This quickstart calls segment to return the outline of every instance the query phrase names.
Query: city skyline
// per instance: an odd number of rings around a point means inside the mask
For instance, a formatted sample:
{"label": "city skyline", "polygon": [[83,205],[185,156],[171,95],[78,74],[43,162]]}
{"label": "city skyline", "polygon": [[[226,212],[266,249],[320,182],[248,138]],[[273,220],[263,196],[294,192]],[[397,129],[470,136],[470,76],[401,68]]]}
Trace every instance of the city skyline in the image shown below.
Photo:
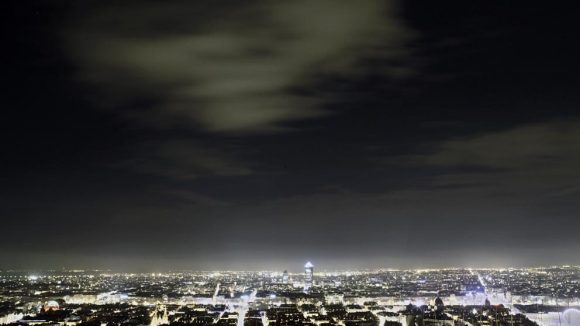
{"label": "city skyline", "polygon": [[[203,270],[185,269],[181,270],[177,269],[155,270],[124,270],[102,269],[78,268],[42,269],[12,269],[8,268],[0,269],[0,272],[28,273],[30,277],[38,277],[45,274],[58,273],[93,273],[136,274],[145,274],[157,275],[176,273],[219,273],[223,272],[242,273],[259,273],[278,274],[282,278],[286,273],[289,276],[304,275],[304,268],[294,266],[287,268],[260,269],[250,270],[233,269],[213,270]],[[486,267],[471,267],[465,266],[445,267],[439,268],[435,267],[417,268],[389,268],[385,267],[370,269],[333,269],[317,268],[313,275],[320,274],[347,274],[351,273],[362,274],[370,274],[378,272],[418,272],[441,271],[449,271],[470,270],[474,271],[489,270],[501,271],[518,270],[542,270],[556,268],[579,268],[579,265],[552,265],[550,266],[522,266]]]}
{"label": "city skyline", "polygon": [[368,0],[361,3],[345,0],[273,2],[265,1],[91,1],[9,0],[3,3],[4,74],[1,136],[3,141],[0,175],[0,269],[44,269],[79,268],[146,271],[183,270],[256,270],[298,267],[311,260],[318,268],[341,269],[543,266],[580,264],[580,119],[578,83],[580,49],[576,41],[576,16],[563,5],[510,1],[467,1],[437,2]]}
{"label": "city skyline", "polygon": [[158,326],[210,325],[225,326],[360,326],[483,326],[496,325],[527,326],[576,326],[580,318],[580,266],[556,267],[537,269],[511,269],[390,271],[327,273],[312,273],[315,264],[306,261],[302,273],[290,274],[290,279],[285,272],[232,272],[115,273],[111,272],[65,271],[34,274],[0,271],[0,324],[15,326],[30,325],[47,326],[55,324],[73,326],[104,325],[135,326],[139,325]]}

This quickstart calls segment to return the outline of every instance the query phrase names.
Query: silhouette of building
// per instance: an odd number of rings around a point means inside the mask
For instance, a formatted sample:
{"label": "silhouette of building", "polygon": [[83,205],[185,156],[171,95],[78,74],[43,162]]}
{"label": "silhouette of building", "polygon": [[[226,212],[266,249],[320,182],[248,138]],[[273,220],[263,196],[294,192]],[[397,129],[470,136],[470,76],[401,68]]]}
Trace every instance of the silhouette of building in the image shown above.
{"label": "silhouette of building", "polygon": [[491,307],[491,304],[489,299],[487,298],[486,298],[484,303],[484,307],[488,309]]}
{"label": "silhouette of building", "polygon": [[442,312],[444,309],[444,304],[443,300],[439,297],[438,296],[435,300],[435,305],[437,313],[438,312]]}

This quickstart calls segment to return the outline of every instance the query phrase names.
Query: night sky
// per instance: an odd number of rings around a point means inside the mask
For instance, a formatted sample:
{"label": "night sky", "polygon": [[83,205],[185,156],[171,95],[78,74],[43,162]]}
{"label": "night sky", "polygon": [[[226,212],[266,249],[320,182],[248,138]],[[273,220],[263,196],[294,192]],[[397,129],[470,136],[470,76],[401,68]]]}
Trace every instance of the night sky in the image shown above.
{"label": "night sky", "polygon": [[298,270],[309,259],[320,269],[431,267],[456,266],[527,266],[580,263],[580,65],[576,14],[549,2],[537,6],[528,1],[372,1],[329,0],[311,1],[13,1],[2,2],[2,90],[0,196],[0,268],[109,268],[121,270],[248,269]]}

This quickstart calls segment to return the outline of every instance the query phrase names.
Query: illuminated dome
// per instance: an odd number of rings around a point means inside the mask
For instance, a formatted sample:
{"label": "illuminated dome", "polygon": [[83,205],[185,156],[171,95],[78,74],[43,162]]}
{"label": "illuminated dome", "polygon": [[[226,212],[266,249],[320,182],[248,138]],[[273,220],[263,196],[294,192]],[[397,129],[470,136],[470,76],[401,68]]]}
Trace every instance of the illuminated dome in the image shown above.
{"label": "illuminated dome", "polygon": [[60,309],[58,302],[54,301],[50,300],[52,301],[48,301],[43,307],[43,309],[45,312],[52,311],[56,311]]}
{"label": "illuminated dome", "polygon": [[305,266],[303,267],[308,268],[312,268],[314,267],[312,263],[309,261],[305,264]]}

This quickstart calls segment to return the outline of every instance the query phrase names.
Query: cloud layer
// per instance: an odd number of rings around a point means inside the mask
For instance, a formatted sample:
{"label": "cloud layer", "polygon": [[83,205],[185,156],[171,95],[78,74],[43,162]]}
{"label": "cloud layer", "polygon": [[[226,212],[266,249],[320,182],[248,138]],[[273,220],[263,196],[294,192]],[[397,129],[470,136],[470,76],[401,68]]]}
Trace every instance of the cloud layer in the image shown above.
{"label": "cloud layer", "polygon": [[[110,107],[138,110],[141,118],[146,110],[148,123],[158,125],[169,122],[186,121],[209,131],[230,133],[269,132],[284,130],[286,123],[295,120],[319,117],[330,113],[323,106],[324,98],[310,89],[320,76],[330,74],[347,75],[356,72],[358,60],[378,56],[384,59],[400,59],[407,51],[404,46],[411,33],[397,17],[395,3],[375,0],[360,3],[344,0],[326,1],[261,2],[243,3],[243,6],[230,3],[219,5],[205,2],[193,5],[189,2],[128,2],[121,4],[115,3],[85,10],[79,6],[80,14],[64,33],[72,58],[78,66],[81,78],[100,87],[113,102],[105,104]],[[386,68],[398,75],[403,67],[400,62]]]}
{"label": "cloud layer", "polygon": [[543,199],[555,195],[571,195],[580,198],[580,173],[577,167],[580,165],[580,151],[575,149],[575,144],[580,143],[580,122],[576,120],[558,120],[547,122],[523,125],[507,130],[488,133],[463,139],[455,139],[442,142],[435,153],[418,158],[423,164],[454,169],[454,173],[445,174],[436,180],[439,185],[451,186],[464,184],[495,187],[497,192],[512,196],[536,195]]}

